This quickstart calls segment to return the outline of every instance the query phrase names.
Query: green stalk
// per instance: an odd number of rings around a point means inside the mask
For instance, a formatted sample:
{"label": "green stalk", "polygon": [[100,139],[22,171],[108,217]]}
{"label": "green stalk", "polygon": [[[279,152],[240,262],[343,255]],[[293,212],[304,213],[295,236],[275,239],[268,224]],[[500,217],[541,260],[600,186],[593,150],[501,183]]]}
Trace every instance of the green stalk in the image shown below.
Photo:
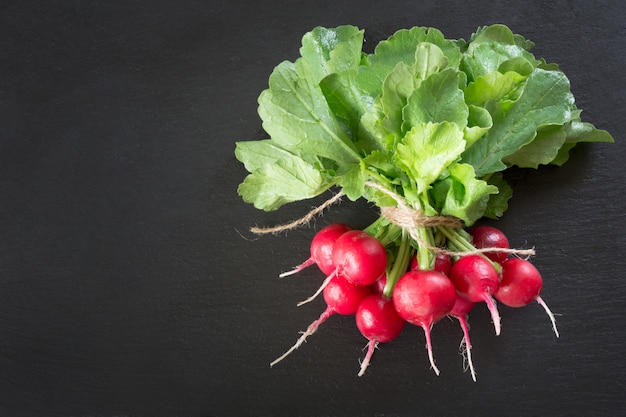
{"label": "green stalk", "polygon": [[389,220],[382,216],[379,216],[374,222],[364,229],[365,232],[371,235],[377,239],[384,247],[388,246],[389,244],[398,240],[402,231],[400,227],[389,222]]}
{"label": "green stalk", "polygon": [[428,247],[434,246],[434,237],[432,232],[432,228],[422,227],[418,227],[417,232],[419,239],[427,246],[420,245],[418,246],[417,255],[418,264],[420,269],[425,270],[432,269],[435,257],[433,252]]}
{"label": "green stalk", "polygon": [[[443,226],[437,226],[438,230],[448,238],[449,243],[453,246],[455,251],[468,252],[472,252],[477,250],[463,234],[455,229],[451,229],[447,227]],[[483,253],[478,253],[478,255],[486,259],[491,263],[498,273],[500,273],[502,268],[500,264],[491,260]]]}
{"label": "green stalk", "polygon": [[361,161],[361,167],[362,171],[366,172],[366,175],[370,177],[378,184],[389,190],[393,190],[392,189],[389,179],[382,175],[380,173],[373,169],[368,168],[364,161]]}
{"label": "green stalk", "polygon": [[375,221],[362,230],[379,240],[386,234],[386,228],[383,223],[384,219],[381,215]]}
{"label": "green stalk", "polygon": [[455,230],[445,226],[437,226],[437,228],[458,250],[463,251],[475,251],[476,249],[468,240]]}
{"label": "green stalk", "polygon": [[407,270],[413,253],[413,249],[410,243],[410,239],[406,231],[402,230],[400,238],[400,243],[393,266],[387,273],[387,277],[386,284],[383,291],[383,296],[390,299],[392,296],[394,287],[398,280]]}

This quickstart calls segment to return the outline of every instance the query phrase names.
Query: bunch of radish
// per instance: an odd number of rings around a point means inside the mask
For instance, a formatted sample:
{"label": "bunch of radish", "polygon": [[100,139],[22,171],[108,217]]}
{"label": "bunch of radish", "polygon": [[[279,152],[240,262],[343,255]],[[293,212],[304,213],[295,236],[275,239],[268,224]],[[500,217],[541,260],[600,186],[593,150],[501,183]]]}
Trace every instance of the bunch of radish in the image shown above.
{"label": "bunch of radish", "polygon": [[299,305],[309,302],[321,293],[327,306],[318,319],[311,324],[292,347],[269,365],[274,366],[294,351],[328,319],[335,314],[354,315],[357,328],[368,341],[366,355],[362,361],[358,376],[364,374],[379,343],[389,343],[400,335],[407,323],[423,328],[430,365],[436,375],[440,373],[435,363],[430,333],[434,324],[447,316],[457,318],[463,331],[463,345],[472,378],[476,382],[476,375],[472,361],[468,322],[468,315],[477,303],[485,303],[490,311],[496,335],[500,334],[501,326],[496,301],[510,307],[523,307],[535,301],[544,308],[551,320],[554,332],[558,336],[554,315],[540,296],[543,283],[542,276],[529,260],[519,257],[509,246],[508,240],[502,231],[490,226],[479,226],[465,232],[447,230],[438,237],[449,236],[446,242],[450,246],[460,245],[471,251],[432,250],[429,264],[421,265],[416,245],[401,229],[382,218],[364,230],[355,230],[344,224],[331,224],[318,231],[310,245],[310,258],[292,270],[279,275],[285,278],[315,264],[326,276],[317,292]]}
{"label": "bunch of radish", "polygon": [[281,276],[286,277],[316,264],[325,276],[318,290],[300,306],[323,294],[328,307],[288,351],[271,364],[279,362],[296,349],[333,314],[355,315],[358,328],[369,342],[359,375],[365,372],[377,345],[396,339],[406,322],[424,329],[431,368],[437,373],[429,330],[446,315],[458,319],[464,333],[462,345],[474,380],[467,320],[474,305],[484,303],[489,310],[496,335],[502,330],[497,303],[515,308],[535,301],[545,308],[557,333],[553,315],[541,297],[542,276],[528,260],[534,251],[509,248],[508,240],[500,231],[476,224],[482,218],[498,220],[506,211],[513,192],[506,173],[509,168],[534,169],[547,165],[560,166],[568,161],[571,150],[580,142],[615,142],[611,134],[582,119],[565,73],[556,65],[531,53],[534,43],[501,23],[477,28],[468,39],[449,39],[437,28],[417,26],[399,30],[373,47],[372,52],[364,51],[364,30],[352,25],[315,28],[303,35],[299,58],[279,63],[269,76],[267,87],[258,96],[258,111],[267,139],[236,142],[235,155],[249,173],[236,189],[244,201],[263,211],[274,211],[289,203],[312,199],[332,190],[335,195],[300,219],[285,225],[251,230],[258,233],[281,232],[305,223],[344,196],[351,201],[363,199],[380,209],[380,217],[363,230],[351,230],[347,225],[332,225],[320,231],[313,240],[309,259]]}

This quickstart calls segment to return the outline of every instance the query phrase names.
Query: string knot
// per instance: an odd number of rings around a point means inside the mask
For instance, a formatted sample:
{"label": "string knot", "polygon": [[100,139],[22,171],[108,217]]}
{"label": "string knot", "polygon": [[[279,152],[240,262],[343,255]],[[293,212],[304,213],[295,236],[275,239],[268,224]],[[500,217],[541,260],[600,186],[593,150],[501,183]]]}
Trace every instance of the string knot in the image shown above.
{"label": "string knot", "polygon": [[381,214],[388,219],[394,224],[404,229],[412,230],[421,227],[429,227],[444,226],[450,228],[457,229],[463,227],[463,222],[458,218],[450,216],[426,216],[422,211],[409,208],[408,206],[403,206],[397,207],[387,206],[380,209]]}

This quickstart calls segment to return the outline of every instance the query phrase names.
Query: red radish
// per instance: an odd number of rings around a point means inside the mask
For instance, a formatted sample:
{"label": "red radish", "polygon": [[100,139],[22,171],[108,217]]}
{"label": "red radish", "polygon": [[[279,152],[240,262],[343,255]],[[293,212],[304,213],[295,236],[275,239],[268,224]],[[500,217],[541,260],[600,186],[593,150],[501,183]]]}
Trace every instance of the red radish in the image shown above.
{"label": "red radish", "polygon": [[[452,262],[450,256],[444,253],[437,253],[435,259],[434,267],[433,269],[446,275],[448,275],[452,266]],[[418,258],[416,254],[411,260],[409,269],[413,271],[421,269],[419,267]]]}
{"label": "red radish", "polygon": [[449,316],[455,317],[459,322],[463,332],[464,337],[461,343],[461,348],[465,347],[464,351],[466,354],[467,361],[471,374],[472,378],[476,383],[476,376],[471,355],[471,344],[469,334],[468,314],[474,307],[476,303],[457,295],[457,297],[454,306],[449,314]]}
{"label": "red radish", "polygon": [[311,301],[319,294],[336,274],[343,277],[352,284],[360,286],[367,286],[376,282],[385,272],[387,265],[387,255],[385,249],[378,240],[366,232],[359,230],[350,230],[339,237],[333,246],[332,261],[336,268],[329,274],[315,294],[297,305],[301,305]]}
{"label": "red radish", "polygon": [[368,339],[368,351],[362,363],[358,376],[362,376],[365,372],[371,360],[373,354],[379,343],[387,343],[398,337],[405,325],[405,321],[399,316],[391,299],[387,299],[380,294],[372,294],[362,301],[356,313],[356,325],[363,336]]}
{"label": "red radish", "polygon": [[[491,248],[510,249],[509,241],[505,234],[500,230],[491,226],[478,226],[469,231],[469,232],[472,237],[472,242],[475,247],[479,249]],[[495,251],[491,252],[485,252],[485,255],[494,262],[502,263],[507,258],[508,254],[506,251]]]}
{"label": "red radish", "polygon": [[385,249],[378,240],[364,231],[353,230],[347,232],[340,236],[335,245],[332,256],[332,259],[337,268],[337,273],[345,277],[347,280],[355,285],[371,285],[383,275],[387,266],[387,255]]}
{"label": "red radish", "polygon": [[372,285],[372,289],[374,293],[382,295],[387,282],[387,276],[388,275],[384,274],[373,284]]}
{"label": "red radish", "polygon": [[457,295],[452,282],[444,275],[438,272],[430,270],[419,270],[406,272],[397,282],[394,291],[393,299],[394,305],[400,317],[412,324],[423,328],[425,334],[428,353],[430,363],[436,375],[440,373],[434,362],[430,332],[433,324],[448,314],[454,306]]}
{"label": "red radish", "polygon": [[539,295],[543,285],[543,281],[540,273],[532,263],[524,259],[513,257],[505,261],[502,265],[502,279],[494,295],[499,301],[508,306],[513,307],[522,307],[527,305],[536,300],[545,310],[551,320],[554,332],[559,338],[555,317],[544,301]]}
{"label": "red radish", "polygon": [[278,276],[283,277],[295,274],[312,265],[316,264],[325,275],[328,275],[336,268],[332,261],[332,253],[333,247],[337,239],[343,234],[352,229],[348,226],[340,223],[335,223],[327,226],[318,231],[311,242],[310,249],[310,258],[292,270],[287,272],[282,273]]}
{"label": "red radish", "polygon": [[488,306],[494,325],[496,335],[500,335],[500,317],[494,300],[492,296],[498,288],[498,274],[491,262],[483,256],[477,255],[466,255],[457,260],[452,267],[450,274],[450,278],[454,284],[459,295],[473,302],[479,302],[484,301]]}
{"label": "red radish", "polygon": [[269,364],[273,366],[285,358],[304,343],[307,337],[313,334],[321,324],[334,314],[348,315],[355,314],[361,303],[371,292],[370,287],[352,285],[340,276],[334,276],[326,286],[323,291],[323,296],[326,303],[327,307],[317,320],[311,323],[306,330],[292,347],[282,355]]}

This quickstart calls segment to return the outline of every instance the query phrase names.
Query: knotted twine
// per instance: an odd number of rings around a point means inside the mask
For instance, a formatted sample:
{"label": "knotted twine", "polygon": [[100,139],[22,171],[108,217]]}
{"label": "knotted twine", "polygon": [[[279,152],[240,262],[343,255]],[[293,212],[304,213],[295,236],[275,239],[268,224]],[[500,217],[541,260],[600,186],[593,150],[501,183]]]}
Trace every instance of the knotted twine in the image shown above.
{"label": "knotted twine", "polygon": [[[445,216],[439,215],[427,216],[422,211],[409,207],[401,196],[373,182],[366,182],[365,185],[377,189],[393,199],[398,206],[385,206],[380,208],[380,214],[392,223],[406,231],[417,244],[434,252],[458,257],[489,252],[499,252],[529,257],[535,255],[534,249],[520,249],[491,247],[476,249],[469,251],[454,251],[431,245],[421,239],[418,234],[418,227],[444,227],[452,229],[461,229],[464,225],[461,219],[451,216]],[[309,222],[331,205],[339,201],[345,194],[341,191],[302,217],[286,224],[270,227],[253,227],[249,230],[256,234],[278,233],[293,229]]]}

